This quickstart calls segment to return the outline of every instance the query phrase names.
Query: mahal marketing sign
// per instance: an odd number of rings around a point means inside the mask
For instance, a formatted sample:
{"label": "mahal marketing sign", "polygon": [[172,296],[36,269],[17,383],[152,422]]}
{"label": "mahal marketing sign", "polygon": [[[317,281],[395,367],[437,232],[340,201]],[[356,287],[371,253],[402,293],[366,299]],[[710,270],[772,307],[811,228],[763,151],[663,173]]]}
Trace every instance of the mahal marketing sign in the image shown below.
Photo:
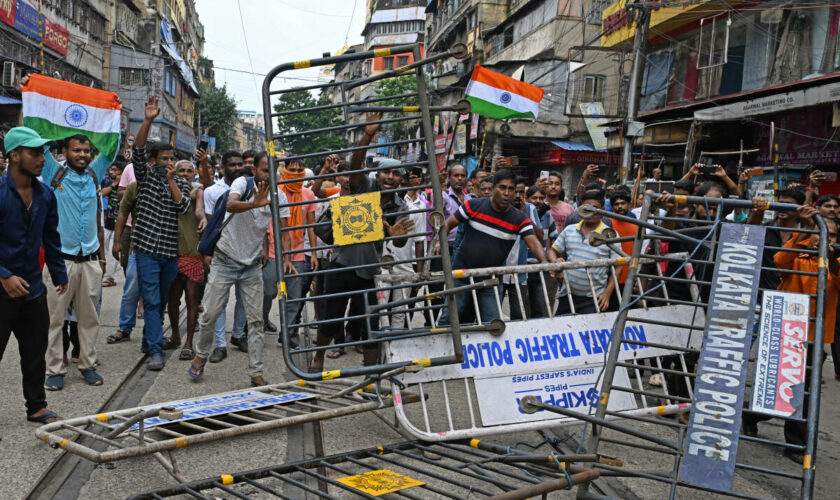
{"label": "mahal marketing sign", "polygon": [[705,326],[703,346],[698,364],[692,405],[679,477],[680,481],[717,491],[731,492],[734,477],[746,379],[755,317],[755,309],[764,243],[765,227],[741,224],[723,224],[721,231],[707,314],[708,320]]}

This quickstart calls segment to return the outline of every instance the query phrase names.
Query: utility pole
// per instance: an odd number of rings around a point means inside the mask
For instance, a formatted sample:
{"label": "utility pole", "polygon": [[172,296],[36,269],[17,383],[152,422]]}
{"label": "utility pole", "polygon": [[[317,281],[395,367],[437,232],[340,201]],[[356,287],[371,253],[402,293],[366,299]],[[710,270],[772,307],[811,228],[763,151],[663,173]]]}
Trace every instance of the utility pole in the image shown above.
{"label": "utility pole", "polygon": [[647,42],[649,27],[651,6],[646,2],[638,2],[631,4],[627,4],[626,8],[636,10],[636,15],[633,53],[634,57],[628,91],[629,97],[628,101],[627,114],[624,125],[624,139],[621,165],[623,170],[625,182],[632,178],[632,171],[633,161],[632,156],[634,139],[643,135],[645,127],[642,123],[635,121],[637,115],[641,89],[642,77],[645,65],[645,51],[647,47]]}

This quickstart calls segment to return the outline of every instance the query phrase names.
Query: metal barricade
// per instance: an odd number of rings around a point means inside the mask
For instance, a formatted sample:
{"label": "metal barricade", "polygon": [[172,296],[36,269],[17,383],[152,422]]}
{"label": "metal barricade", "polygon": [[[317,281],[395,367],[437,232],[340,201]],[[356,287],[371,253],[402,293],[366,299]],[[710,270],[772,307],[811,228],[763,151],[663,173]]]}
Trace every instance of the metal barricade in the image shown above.
{"label": "metal barricade", "polygon": [[[370,411],[391,406],[393,399],[387,388],[369,386],[359,387],[350,381],[308,382],[300,380],[226,393],[207,395],[192,399],[170,402],[63,420],[44,425],[36,430],[36,436],[54,448],[59,448],[96,463],[103,463],[152,454],[169,474],[179,481],[183,480],[171,451],[189,446],[275,429]],[[401,402],[407,398],[401,394]]]}
{"label": "metal barricade", "polygon": [[[396,376],[401,385],[394,385],[396,413],[401,426],[414,436],[427,441],[440,441],[580,424],[574,412],[587,413],[597,402],[599,377],[610,343],[610,333],[617,316],[617,308],[602,312],[597,301],[591,299],[589,304],[574,303],[569,294],[562,295],[554,305],[550,295],[552,273],[565,272],[561,281],[561,292],[570,288],[568,271],[583,273],[594,290],[599,273],[607,269],[619,299],[621,291],[618,284],[629,261],[619,250],[613,257],[606,259],[453,271],[454,275],[471,283],[521,281],[525,275],[539,284],[529,290],[537,292],[548,307],[541,312],[533,309],[526,285],[517,285],[493,288],[494,302],[503,315],[480,330],[463,325],[462,353],[464,360],[462,364],[427,368]],[[685,350],[662,347],[678,339],[688,339],[690,348],[699,349],[701,337],[691,331],[701,328],[704,318],[701,310],[691,305],[665,305],[646,303],[638,310],[639,319],[626,325],[626,334],[645,343],[624,351],[622,359],[626,364],[619,375],[625,387],[635,392],[613,402],[615,412],[642,416],[674,414],[685,411],[686,403],[678,397],[652,398],[645,395],[642,382],[646,362],[659,368],[671,358],[684,365]],[[388,361],[395,362],[419,355],[432,357],[452,354],[451,348],[439,339],[423,339],[392,340],[387,347]],[[529,393],[550,404],[573,408],[571,415],[559,415],[546,412],[528,416],[519,409],[520,399]],[[404,388],[429,398],[412,408],[401,404],[401,392]],[[643,324],[645,320],[664,323],[676,316],[684,318],[693,328],[675,329],[659,324]],[[476,310],[477,322],[482,321],[476,290],[457,298],[466,301]],[[568,301],[568,313],[560,316],[554,312],[561,301]],[[688,254],[679,253],[661,256],[673,261],[685,259]],[[653,264],[653,258],[642,258],[642,264]],[[592,313],[581,313],[583,307],[591,309]]]}
{"label": "metal barricade", "polygon": [[[828,270],[838,265],[828,260],[827,223],[815,214],[816,229],[728,223],[722,219],[729,210],[750,210],[753,201],[676,196],[675,202],[693,207],[693,217],[664,216],[654,209],[652,195],[646,195],[638,224],[661,224],[645,237],[654,243],[668,241],[671,249],[686,249],[688,257],[675,262],[664,255],[647,254],[641,238],[635,238],[630,267],[602,376],[596,409],[583,415],[527,395],[520,401],[521,410],[528,415],[548,412],[586,422],[587,430],[578,452],[619,454],[626,462],[620,470],[606,464],[594,464],[598,470],[616,474],[651,498],[683,498],[688,492],[701,490],[724,496],[744,498],[809,498],[813,495],[827,294],[836,292],[833,276],[830,293]],[[683,353],[682,358],[643,368],[661,378],[661,387],[642,380],[637,387],[628,387],[622,373],[639,366],[623,357],[625,352],[638,346],[663,348]],[[680,416],[657,414],[642,415],[614,410],[613,401],[631,396],[684,404]],[[676,315],[664,321],[645,318],[641,302],[660,305],[684,305],[701,310],[706,320],[698,324]],[[627,325],[667,326],[681,333],[657,344],[628,335]],[[798,206],[773,202],[765,208],[790,214]],[[599,498],[584,485],[578,489],[578,498]],[[638,264],[646,257],[664,265],[660,270]],[[684,333],[703,336],[702,349]],[[779,425],[758,425],[772,418],[783,424],[784,433]],[[631,284],[640,279],[646,283],[641,292]],[[622,238],[604,239],[616,243]]]}
{"label": "metal barricade", "polygon": [[256,498],[375,498],[392,493],[396,496],[414,499],[441,498],[487,498],[508,500],[534,498],[596,479],[600,474],[594,469],[566,463],[567,457],[582,462],[605,462],[621,464],[615,460],[593,455],[586,456],[560,457],[554,454],[525,453],[513,447],[494,445],[473,440],[469,443],[424,444],[416,441],[381,446],[238,473],[226,474],[202,480],[162,488],[132,496],[132,500],[155,499],[184,495],[202,499],[232,497],[245,499]]}
{"label": "metal barricade", "polygon": [[[469,103],[463,100],[455,106],[429,107],[423,66],[452,57],[467,57],[466,47],[459,43],[446,52],[422,59],[420,45],[415,44],[282,64],[272,69],[264,80],[262,90],[270,176],[273,227],[282,229],[274,233],[281,331],[286,365],[297,376],[311,381],[364,375],[374,379],[412,365],[433,366],[460,363],[460,331],[457,317],[451,314],[446,328],[436,327],[443,304],[438,301],[418,312],[429,316],[429,327],[394,330],[378,324],[387,312],[369,310],[377,293],[409,295],[421,287],[440,297],[457,292],[453,287],[449,252],[444,244],[440,255],[415,254],[385,263],[379,261],[385,248],[403,248],[420,240],[426,250],[446,237],[440,180],[433,153],[435,149],[430,113],[445,111],[469,112]],[[412,53],[414,63],[366,77],[287,89],[272,89],[273,82],[298,69],[351,63]],[[454,347],[452,355],[387,363],[382,361],[378,346],[393,336],[404,338],[430,335],[443,338]],[[278,179],[276,168],[281,160],[287,165],[302,161],[317,161],[324,166],[317,176],[309,177],[319,199],[279,202],[279,191],[301,179]],[[423,178],[419,185],[393,185],[381,179],[392,175],[393,162],[363,169],[366,151],[416,144],[417,160],[398,164],[405,178],[409,169]],[[419,282],[394,284],[380,289],[373,280],[385,266],[412,266],[424,277]],[[329,120],[330,125],[276,132],[275,120],[301,115],[316,117],[339,111]],[[319,91],[332,100],[311,107],[275,109],[275,102],[283,96]],[[299,139],[315,140],[326,136],[334,146],[312,153],[290,150],[282,160],[275,159],[275,140],[284,148]],[[362,349],[365,366],[337,368],[336,362],[323,358],[330,349]],[[403,139],[372,143],[372,127],[413,125]],[[375,86],[399,79],[410,88],[404,93],[359,99],[355,94],[370,95]],[[330,208],[325,216],[315,219],[293,218],[288,227],[281,225],[280,211],[309,211],[311,207]],[[330,199],[320,189],[324,182],[341,176],[349,186],[349,193]],[[408,206],[401,202],[408,191],[426,190],[431,206]],[[308,238],[311,230],[326,239],[303,249],[283,243],[285,237]],[[350,171],[324,171],[334,165],[331,155],[349,154]],[[413,218],[416,229],[407,237],[394,227],[404,218]],[[330,252],[331,256],[319,262],[327,268],[313,268],[311,253]],[[294,274],[286,271],[280,256],[298,261]],[[321,291],[308,295],[307,286],[315,279]],[[348,135],[365,130],[357,144],[351,144]],[[313,320],[302,320],[301,310],[307,311]],[[434,276],[429,273],[434,268],[445,272]],[[345,322],[352,337],[345,340]],[[307,267],[303,255],[311,258]],[[369,178],[376,174],[376,184]]]}

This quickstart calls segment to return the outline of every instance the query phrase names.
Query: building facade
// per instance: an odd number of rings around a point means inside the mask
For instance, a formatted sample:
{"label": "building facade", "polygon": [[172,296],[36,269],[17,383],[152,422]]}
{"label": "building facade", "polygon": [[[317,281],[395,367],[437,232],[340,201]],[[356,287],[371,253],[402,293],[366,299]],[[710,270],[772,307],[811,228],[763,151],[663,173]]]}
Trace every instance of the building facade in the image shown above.
{"label": "building facade", "polygon": [[[835,139],[840,122],[840,45],[838,41],[840,8],[829,5],[807,5],[771,0],[761,4],[763,9],[751,9],[718,1],[700,1],[671,8],[664,2],[652,10],[641,92],[639,120],[645,124],[644,136],[636,141],[635,152],[660,157],[668,175],[679,177],[694,161],[723,163],[732,177],[738,174],[738,168],[779,166],[799,175],[809,167],[836,172],[840,166],[840,142]],[[631,45],[636,29],[633,15],[620,0],[603,11],[604,46],[621,48]],[[623,140],[617,130],[610,138],[610,147],[620,148]],[[778,155],[770,154],[777,147]]]}

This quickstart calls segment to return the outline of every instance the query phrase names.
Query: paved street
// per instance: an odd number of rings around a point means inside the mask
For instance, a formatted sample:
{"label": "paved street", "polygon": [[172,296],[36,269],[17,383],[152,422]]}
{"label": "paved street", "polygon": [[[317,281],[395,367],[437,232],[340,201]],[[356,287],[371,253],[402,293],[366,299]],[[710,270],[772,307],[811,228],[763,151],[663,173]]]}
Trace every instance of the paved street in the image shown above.
{"label": "paved street", "polygon": [[[33,437],[37,425],[25,422],[20,392],[16,347],[13,339],[0,368],[0,378],[10,382],[0,390],[0,396],[6,403],[0,410],[0,480],[6,485],[4,497],[23,499],[60,453]],[[183,474],[190,480],[267,466],[314,456],[312,425],[306,425],[178,450],[175,455]],[[104,289],[101,327],[98,349],[105,386],[88,388],[71,368],[64,391],[48,394],[49,405],[67,418],[96,413],[140,359],[138,339],[118,345],[107,345],[104,337],[114,329],[121,287]],[[122,498],[135,493],[174,482],[152,457],[143,457],[95,467],[88,477],[77,477],[63,487],[58,498],[80,498],[87,499]],[[200,383],[192,383],[186,375],[187,362],[170,359],[163,371],[157,374],[140,404],[159,402],[227,391],[247,387],[246,354],[231,350],[227,359],[219,364],[208,365],[205,377]],[[834,381],[830,359],[826,364],[816,493],[815,498],[833,498],[840,487],[840,476],[833,473],[840,462],[840,453],[837,449],[840,420],[836,407],[840,394],[840,382]],[[363,414],[324,422],[322,428],[327,454],[335,453],[405,440],[402,436],[377,418]],[[741,473],[736,481],[754,494],[782,499],[794,496],[783,485],[757,473]],[[284,381],[282,354],[274,335],[267,338],[267,375],[270,382]],[[766,466],[779,470],[796,471],[791,462],[761,445],[747,444],[749,453],[764,457]],[[541,440],[534,432],[492,437],[490,441],[506,444],[521,442],[536,443]],[[760,435],[781,438],[781,426],[768,421],[760,427]],[[623,483],[637,498],[656,498],[660,495],[650,490],[636,491],[632,480]],[[644,456],[636,451],[631,458],[625,448],[614,453],[627,460],[644,460]],[[356,353],[341,358],[348,365],[360,362]],[[380,409],[380,415],[393,422],[393,411]],[[714,498],[714,494],[693,493],[691,498]],[[579,439],[581,428],[569,429],[574,439]],[[571,498],[573,494],[560,492],[555,497]]]}

